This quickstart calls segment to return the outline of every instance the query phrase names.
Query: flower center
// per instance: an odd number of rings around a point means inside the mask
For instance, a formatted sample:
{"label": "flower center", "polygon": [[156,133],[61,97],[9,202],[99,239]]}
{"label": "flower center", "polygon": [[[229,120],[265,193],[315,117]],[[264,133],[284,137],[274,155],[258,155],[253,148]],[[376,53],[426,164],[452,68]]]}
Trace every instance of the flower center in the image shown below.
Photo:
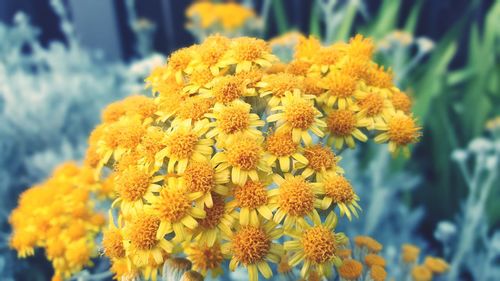
{"label": "flower center", "polygon": [[157,244],[156,235],[158,229],[160,224],[160,220],[156,217],[151,215],[144,215],[136,218],[132,223],[129,230],[128,237],[133,245],[139,249],[144,250],[149,250],[153,248]]}
{"label": "flower center", "polygon": [[178,50],[173,53],[172,54],[168,60],[168,67],[175,71],[183,70],[188,66],[191,61],[191,56],[190,49],[188,48],[183,48]]}
{"label": "flower center", "polygon": [[184,172],[184,177],[186,184],[186,186],[189,192],[201,192],[205,194],[213,188],[215,184],[215,173],[212,167],[209,162],[191,162]]}
{"label": "flower center", "polygon": [[224,76],[218,80],[213,87],[212,92],[214,96],[216,101],[221,103],[226,104],[239,98],[244,94],[244,86],[240,82],[238,78],[233,76]]}
{"label": "flower center", "polygon": [[263,82],[268,84],[264,89],[271,91],[273,96],[281,98],[284,97],[286,92],[291,92],[295,89],[302,89],[301,81],[300,77],[287,73],[279,73],[277,74],[271,74],[263,77]]}
{"label": "flower center", "polygon": [[254,264],[263,260],[269,252],[271,247],[271,242],[264,230],[258,227],[252,226],[242,226],[235,234],[232,241],[232,249],[235,256],[239,261],[245,265]]}
{"label": "flower center", "polygon": [[355,260],[351,259],[343,260],[343,264],[339,267],[339,276],[347,280],[356,280],[361,276],[363,269],[363,267],[361,263]]}
{"label": "flower center", "polygon": [[388,133],[390,137],[390,140],[394,142],[399,145],[406,145],[414,142],[418,139],[419,135],[419,129],[416,125],[414,120],[410,117],[402,115],[396,115],[389,121],[388,126],[389,128]]}
{"label": "flower center", "polygon": [[354,192],[351,185],[349,181],[342,176],[338,175],[333,175],[327,178],[329,179],[324,183],[325,193],[326,196],[333,198],[334,203],[340,203],[351,202],[354,198]]}
{"label": "flower center", "polygon": [[253,38],[244,37],[236,39],[235,43],[233,47],[234,54],[237,61],[253,61],[261,57],[264,52],[268,50],[268,47],[266,42],[262,40]]}
{"label": "flower center", "polygon": [[104,253],[107,257],[112,258],[120,258],[125,257],[125,250],[123,246],[123,238],[119,230],[117,229],[112,229],[108,230],[103,233],[103,237],[102,244],[104,249]]}
{"label": "flower center", "polygon": [[279,157],[287,156],[291,155],[297,151],[297,144],[293,142],[292,137],[290,132],[283,133],[276,133],[269,136],[266,141],[266,150],[272,154]]}
{"label": "flower center", "polygon": [[340,137],[345,137],[350,135],[356,127],[357,120],[356,119],[355,113],[349,110],[344,110],[340,109],[332,112],[328,115],[327,120],[327,125],[332,135]]}
{"label": "flower center", "polygon": [[312,104],[305,100],[297,100],[286,106],[284,111],[286,120],[290,123],[293,128],[306,129],[310,127],[314,121],[315,115],[314,108]]}
{"label": "flower center", "polygon": [[152,205],[159,213],[159,215],[162,220],[174,223],[179,221],[187,215],[188,211],[191,207],[191,203],[192,203],[189,199],[188,194],[181,188],[175,188],[164,186],[160,193],[158,200]]}
{"label": "flower center", "polygon": [[329,169],[333,167],[336,163],[336,159],[334,153],[328,148],[322,146],[318,144],[308,148],[304,151],[304,155],[309,162],[309,166],[316,171],[320,171],[323,169]]}
{"label": "flower center", "polygon": [[229,145],[226,150],[228,161],[232,166],[238,167],[244,170],[250,170],[255,169],[260,158],[261,148],[257,141],[250,138],[244,138],[234,142]]}
{"label": "flower center", "polygon": [[206,217],[202,219],[199,220],[199,225],[204,228],[207,229],[214,229],[221,221],[221,220],[225,213],[225,206],[224,197],[221,196],[217,194],[212,194],[213,206],[209,208],[205,206]]}
{"label": "flower center", "polygon": [[249,180],[242,186],[235,186],[233,189],[234,197],[238,202],[240,207],[246,207],[254,209],[263,205],[267,204],[268,200],[268,196],[266,186],[260,182],[256,182]]}
{"label": "flower center", "polygon": [[198,245],[194,245],[189,248],[189,252],[188,257],[193,263],[193,267],[198,270],[209,270],[218,268],[224,260],[220,247],[220,245],[216,243],[211,247]]}
{"label": "flower center", "polygon": [[124,200],[129,202],[133,202],[138,200],[142,198],[145,194],[150,184],[150,179],[149,175],[145,172],[133,166],[130,166],[117,176],[116,180],[116,184],[118,192],[120,196]]}
{"label": "flower center", "polygon": [[329,95],[341,98],[351,97],[354,93],[356,89],[356,84],[357,82],[355,78],[345,74],[337,71],[338,72],[332,72],[321,81],[322,87],[328,90]]}
{"label": "flower center", "polygon": [[364,98],[360,101],[359,102],[361,109],[365,111],[368,117],[369,116],[375,116],[381,113],[383,108],[384,103],[384,99],[383,98],[380,94],[373,92],[371,92]]}
{"label": "flower center", "polygon": [[227,134],[233,134],[248,128],[250,122],[249,117],[249,108],[242,106],[232,105],[234,106],[229,106],[222,109],[220,113],[219,117],[217,121],[219,127],[221,131]]}
{"label": "flower center", "polygon": [[303,247],[306,258],[311,261],[315,263],[320,264],[332,260],[335,256],[336,245],[335,240],[334,233],[325,227],[323,226],[316,226],[311,228],[304,231],[300,241]]}
{"label": "flower center", "polygon": [[172,156],[178,159],[182,159],[189,158],[192,154],[198,141],[197,135],[191,132],[178,132],[170,136],[167,141],[167,146],[169,146]]}
{"label": "flower center", "polygon": [[279,197],[279,206],[289,214],[296,217],[300,217],[304,216],[309,213],[314,209],[314,203],[315,197],[311,185],[307,182],[301,177],[295,177],[286,179],[280,186],[279,189],[280,194]]}
{"label": "flower center", "polygon": [[405,113],[409,113],[411,110],[412,102],[408,95],[399,91],[394,93],[391,99],[391,101],[395,109],[403,111]]}
{"label": "flower center", "polygon": [[184,120],[190,119],[194,121],[201,120],[204,116],[209,110],[214,103],[209,99],[204,98],[200,97],[190,97],[183,102],[178,105],[179,106],[177,116]]}

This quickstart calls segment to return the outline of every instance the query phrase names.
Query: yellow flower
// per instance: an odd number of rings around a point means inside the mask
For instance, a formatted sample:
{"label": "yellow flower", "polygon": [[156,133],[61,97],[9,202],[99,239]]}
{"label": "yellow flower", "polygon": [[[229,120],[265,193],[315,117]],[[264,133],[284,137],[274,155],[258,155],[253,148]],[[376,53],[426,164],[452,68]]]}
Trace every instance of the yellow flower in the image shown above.
{"label": "yellow flower", "polygon": [[346,109],[341,109],[337,110],[333,110],[328,113],[327,112],[326,123],[328,131],[327,145],[334,145],[336,149],[341,149],[345,142],[349,148],[355,148],[355,143],[354,138],[359,139],[357,140],[364,142],[368,140],[367,136],[358,128],[366,127],[367,124],[362,121],[359,115],[357,115],[354,111]]}
{"label": "yellow flower", "polygon": [[284,178],[277,174],[273,175],[274,182],[278,185],[277,191],[273,191],[271,197],[277,208],[277,209],[272,219],[277,223],[281,223],[284,219],[283,225],[285,229],[289,229],[293,227],[301,227],[306,224],[305,218],[307,217],[311,218],[318,214],[316,208],[321,208],[321,200],[317,198],[322,192],[322,187],[320,183],[312,183],[306,180],[301,176],[294,176],[290,174],[285,174]]}
{"label": "yellow flower", "polygon": [[301,164],[306,165],[308,164],[308,160],[303,154],[303,150],[298,143],[295,143],[292,138],[292,134],[291,131],[280,131],[282,132],[270,134],[267,138],[265,144],[266,153],[265,158],[268,165],[274,167],[276,162],[279,162],[279,167],[282,172],[288,172],[294,164],[294,160]]}
{"label": "yellow flower", "polygon": [[256,138],[262,135],[258,128],[264,126],[265,122],[259,118],[258,114],[250,113],[251,107],[250,105],[240,100],[236,100],[225,105],[221,104],[216,104],[213,108],[213,112],[206,115],[206,116],[215,120],[209,125],[215,127],[206,134],[207,138],[213,138],[217,136],[219,140],[229,141],[233,138],[235,134],[246,134]]}
{"label": "yellow flower", "polygon": [[279,73],[275,74],[269,74],[263,76],[261,81],[255,85],[260,88],[259,91],[261,97],[272,95],[268,102],[268,106],[272,108],[277,106],[280,104],[287,94],[291,94],[298,91],[300,92],[303,88],[302,77],[291,74],[285,73]]}
{"label": "yellow flower", "polygon": [[299,38],[299,43],[296,45],[295,49],[294,58],[297,60],[312,61],[313,59],[316,55],[321,46],[321,45],[320,41],[315,37],[311,36],[308,38],[303,37]]}
{"label": "yellow flower", "polygon": [[151,205],[151,211],[158,219],[159,223],[157,229],[157,234],[156,239],[161,239],[166,235],[174,231],[177,237],[181,241],[187,237],[186,228],[193,230],[199,225],[195,218],[204,218],[206,214],[204,210],[198,207],[193,206],[193,201],[194,201],[202,196],[201,192],[190,193],[187,189],[185,185],[184,179],[172,176],[167,178],[165,183],[158,195],[150,194],[145,198]]}
{"label": "yellow flower", "polygon": [[228,239],[228,243],[222,245],[222,251],[230,260],[229,267],[233,272],[240,264],[248,269],[248,277],[250,281],[257,281],[259,271],[265,279],[269,279],[272,275],[272,271],[267,261],[278,263],[281,255],[283,254],[282,246],[274,242],[282,235],[282,230],[273,223],[269,221],[258,226],[241,226],[236,229]]}
{"label": "yellow flower", "polygon": [[282,112],[272,114],[267,117],[267,122],[277,122],[277,132],[286,131],[291,131],[293,141],[297,143],[302,140],[306,145],[310,145],[312,142],[312,138],[309,132],[310,132],[319,137],[323,137],[325,133],[320,129],[327,126],[323,121],[318,118],[322,116],[321,112],[314,107],[313,96],[301,96],[298,92],[286,95],[282,102],[283,105],[271,108],[271,111],[280,111]]}
{"label": "yellow flower", "polygon": [[319,181],[323,176],[329,173],[344,173],[343,169],[336,164],[341,160],[341,157],[336,156],[330,148],[319,144],[318,144],[304,148],[304,155],[307,160],[307,165],[302,165],[302,163],[298,163],[295,167],[299,169],[304,168],[301,174],[304,178],[308,178],[314,174]]}
{"label": "yellow flower", "polygon": [[448,271],[449,267],[448,263],[444,260],[443,259],[429,256],[427,257],[426,257],[424,261],[424,265],[434,273],[437,274],[441,274],[447,271]]}
{"label": "yellow flower", "polygon": [[[247,180],[244,185],[235,185],[232,189],[234,200],[228,203],[228,207],[233,211],[233,215],[237,218],[239,218],[240,225],[249,225],[257,226],[262,219],[272,220],[273,215],[272,212],[275,208],[270,204],[273,200],[269,198],[276,193],[276,190],[268,190],[268,186],[272,183],[272,179],[269,177],[262,177],[260,181]],[[235,209],[239,208],[239,212]]]}
{"label": "yellow flower", "polygon": [[166,133],[166,147],[156,154],[156,163],[161,166],[165,157],[167,157],[168,164],[167,169],[168,172],[172,172],[176,171],[180,173],[184,172],[187,166],[190,161],[204,161],[208,156],[212,154],[212,149],[213,139],[208,139],[203,137],[209,129],[207,120],[195,123],[194,127],[189,120],[186,120],[176,126],[169,129]]}
{"label": "yellow flower", "polygon": [[391,103],[387,96],[383,91],[379,91],[373,90],[368,89],[368,91],[358,91],[355,95],[357,100],[356,104],[359,109],[360,121],[368,127],[368,129],[372,130],[376,127],[382,126],[386,124],[386,120],[390,119],[395,113],[394,108]]}
{"label": "yellow flower", "polygon": [[234,218],[230,215],[230,208],[225,201],[225,197],[213,193],[213,204],[211,207],[205,206],[204,210],[206,215],[204,218],[197,219],[198,225],[193,231],[193,238],[201,245],[213,246],[215,243],[219,235],[223,234],[227,235],[231,235],[231,229],[233,225]]}
{"label": "yellow flower", "polygon": [[277,57],[272,54],[269,46],[264,40],[248,37],[241,37],[233,40],[229,49],[219,64],[226,66],[235,65],[235,72],[237,73],[250,70],[255,67],[270,67],[274,61],[277,61]]}
{"label": "yellow flower", "polygon": [[416,121],[413,117],[405,115],[403,112],[399,111],[395,114],[388,120],[386,125],[381,125],[376,127],[377,130],[385,131],[375,137],[375,142],[380,143],[389,141],[389,151],[394,154],[398,153],[402,148],[405,155],[409,155],[409,150],[408,145],[415,143],[419,140],[421,128],[417,126]]}
{"label": "yellow flower", "polygon": [[172,252],[173,248],[172,243],[157,235],[159,230],[161,221],[159,217],[151,214],[141,213],[142,214],[132,215],[131,221],[126,221],[124,227],[123,232],[124,244],[128,260],[129,259],[136,267],[146,266],[153,259],[158,263],[163,262],[165,252],[168,253]]}
{"label": "yellow flower", "polygon": [[234,184],[243,185],[247,180],[249,178],[254,181],[258,181],[259,179],[258,171],[269,173],[271,169],[266,163],[263,155],[262,142],[261,138],[256,138],[244,135],[233,138],[224,145],[224,150],[218,153],[214,157],[214,162],[225,167],[229,167],[231,171],[231,179]]}
{"label": "yellow flower", "polygon": [[252,96],[256,94],[251,91],[247,91],[246,84],[242,82],[240,78],[236,76],[228,76],[219,77],[213,80],[207,85],[207,89],[200,89],[201,96],[208,98],[213,98],[216,103],[228,104],[242,97],[247,96]]}
{"label": "yellow flower", "polygon": [[335,215],[332,211],[327,217],[324,223],[321,222],[321,219],[317,213],[312,217],[313,224],[305,223],[300,231],[296,230],[289,230],[284,233],[293,239],[284,243],[285,250],[291,253],[289,264],[294,267],[303,262],[302,268],[300,272],[302,277],[307,277],[311,271],[316,271],[321,275],[330,276],[332,272],[332,268],[341,264],[342,262],[336,253],[339,248],[347,242],[347,238],[342,234],[333,232],[336,225],[337,220]]}
{"label": "yellow flower", "polygon": [[338,105],[338,108],[342,110],[348,108],[352,108],[354,105],[354,97],[356,92],[358,88],[358,82],[356,78],[349,75],[344,72],[338,70],[327,73],[329,74],[320,80],[319,86],[325,90],[325,93],[320,97],[320,101],[325,103],[329,107],[333,107],[334,105]]}
{"label": "yellow flower", "polygon": [[216,243],[212,246],[201,245],[197,243],[193,243],[185,249],[186,257],[192,262],[193,269],[199,272],[203,275],[206,276],[210,270],[211,276],[213,278],[223,274],[223,270],[221,266],[224,259],[219,243]]}
{"label": "yellow flower", "polygon": [[222,195],[227,196],[229,192],[228,188],[226,185],[229,181],[229,171],[226,166],[216,164],[213,159],[202,161],[191,161],[182,175],[186,185],[187,191],[193,193],[200,193],[203,195],[196,201],[198,205],[205,205],[210,208],[213,206],[212,192]]}
{"label": "yellow flower", "polygon": [[338,270],[339,271],[339,275],[342,279],[343,280],[350,281],[354,281],[359,280],[363,273],[363,266],[359,261],[351,259],[347,259],[349,260],[344,260]]}
{"label": "yellow flower", "polygon": [[120,204],[121,210],[125,213],[135,212],[139,209],[142,209],[144,205],[143,200],[148,193],[153,192],[157,192],[161,189],[161,185],[156,184],[164,179],[162,176],[153,176],[148,172],[136,166],[131,166],[122,172],[117,174],[115,178],[115,186],[118,196],[118,197],[114,202],[114,204]]}
{"label": "yellow flower", "polygon": [[350,221],[351,219],[351,211],[358,218],[358,210],[361,210],[361,208],[357,202],[360,200],[358,196],[354,191],[349,181],[341,175],[331,173],[323,177],[323,184],[325,192],[325,196],[322,201],[322,208],[325,209],[329,208],[333,203],[339,208],[341,216],[346,215]]}
{"label": "yellow flower", "polygon": [[414,281],[431,281],[433,277],[432,271],[430,270],[426,267],[422,265],[418,265],[418,266],[413,267],[411,271],[411,275]]}

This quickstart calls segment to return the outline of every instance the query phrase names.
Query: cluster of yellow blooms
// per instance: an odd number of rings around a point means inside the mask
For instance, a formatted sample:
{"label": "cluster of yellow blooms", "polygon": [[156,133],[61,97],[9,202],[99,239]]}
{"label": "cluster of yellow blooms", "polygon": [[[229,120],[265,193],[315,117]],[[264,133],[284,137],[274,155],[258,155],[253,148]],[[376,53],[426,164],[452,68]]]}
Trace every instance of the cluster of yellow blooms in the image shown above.
{"label": "cluster of yellow blooms", "polygon": [[54,171],[53,175],[46,181],[29,189],[20,195],[18,207],[11,213],[10,220],[13,230],[13,234],[10,241],[11,247],[15,249],[20,257],[32,256],[36,247],[44,248],[46,257],[51,261],[55,271],[53,280],[60,280],[68,278],[73,274],[80,271],[86,266],[91,265],[91,258],[97,256],[97,246],[95,241],[97,236],[105,225],[106,221],[104,216],[94,210],[92,196],[109,197],[113,189],[113,185],[108,181],[101,183],[95,182],[93,170],[78,167],[75,163],[70,162],[62,165]]}
{"label": "cluster of yellow blooms", "polygon": [[333,145],[338,149],[355,146],[356,140],[366,142],[369,133],[376,132],[375,142],[389,142],[389,149],[395,152],[417,141],[420,129],[410,114],[411,99],[393,85],[391,74],[371,61],[373,43],[359,35],[348,42],[323,47],[316,38],[302,38],[296,48],[295,59],[286,65],[273,55],[266,41],[247,37],[231,39],[216,35],[208,38],[201,44],[178,50],[171,55],[167,64],[154,70],[147,81],[156,97],[152,98],[136,96],[112,104],[103,112],[103,123],[97,127],[90,137],[85,165],[95,168],[97,176],[105,174],[112,178],[117,196],[112,206],[117,219],[112,221],[103,238],[104,253],[111,259],[116,277],[140,275],[155,279],[165,260],[173,255],[186,255],[196,271],[218,275],[224,258],[230,259],[229,268],[233,270],[240,266],[247,268],[250,280],[257,280],[259,272],[264,278],[271,278],[272,272],[268,262],[279,263],[283,257],[289,256],[289,265],[293,267],[302,264],[301,275],[305,277],[315,274],[326,276],[343,263],[338,253],[347,247],[348,241],[344,234],[333,231],[338,221],[335,209],[350,219],[359,212],[358,197],[338,164],[341,159],[328,145]]}
{"label": "cluster of yellow blooms", "polygon": [[420,253],[420,249],[414,245],[408,244],[404,244],[402,247],[401,259],[402,259],[404,265],[404,269],[411,277],[415,281],[431,281],[436,275],[440,275],[448,271],[449,267],[448,263],[442,259],[437,257],[427,256],[422,264],[418,264],[419,257]]}
{"label": "cluster of yellow blooms", "polygon": [[245,28],[254,29],[259,22],[259,19],[256,15],[253,9],[244,6],[234,2],[222,3],[214,3],[210,1],[198,1],[189,6],[186,11],[186,15],[188,19],[187,28],[196,34],[202,32],[205,34],[209,34],[213,32],[219,32],[227,36],[237,34]]}

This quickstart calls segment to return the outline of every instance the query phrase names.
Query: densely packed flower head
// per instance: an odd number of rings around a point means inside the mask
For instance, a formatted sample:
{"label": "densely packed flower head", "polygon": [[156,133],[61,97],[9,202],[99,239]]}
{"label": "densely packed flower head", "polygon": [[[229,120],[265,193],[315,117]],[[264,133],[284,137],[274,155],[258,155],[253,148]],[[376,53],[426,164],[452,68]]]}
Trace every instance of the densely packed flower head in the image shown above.
{"label": "densely packed flower head", "polygon": [[97,255],[96,237],[105,224],[105,217],[95,210],[94,201],[90,200],[90,196],[109,197],[112,191],[112,184],[106,181],[103,183],[95,182],[92,170],[78,167],[75,163],[69,162],[59,166],[48,180],[29,189],[20,195],[18,207],[11,213],[10,220],[13,230],[10,245],[18,252],[18,256],[25,257],[33,255],[36,248],[43,248],[47,259],[51,261],[55,271],[54,280],[66,279],[83,268],[92,264],[91,259]]}
{"label": "densely packed flower head", "polygon": [[210,34],[216,32],[232,37],[244,34],[250,34],[260,28],[261,28],[261,22],[254,10],[250,8],[235,2],[225,2],[197,1],[190,5],[186,11],[186,17],[188,18],[187,27],[198,39],[203,39]]}
{"label": "densely packed flower head", "polygon": [[113,183],[116,195],[112,207],[113,216],[103,238],[103,253],[111,259],[116,278],[139,276],[155,279],[167,258],[184,256],[192,262],[194,269],[204,274],[220,275],[222,262],[228,258],[230,269],[246,267],[250,280],[257,280],[259,275],[269,279],[273,273],[268,263],[282,263],[285,259],[289,268],[300,268],[302,277],[330,275],[334,272],[353,271],[360,266],[343,265],[343,256],[348,247],[348,238],[335,230],[340,215],[350,220],[361,211],[355,189],[344,175],[339,154],[345,147],[354,148],[356,144],[372,138],[379,143],[388,143],[392,152],[405,151],[419,139],[420,129],[411,114],[411,99],[393,85],[391,72],[371,61],[373,46],[371,40],[358,36],[347,42],[323,47],[317,39],[300,37],[292,62],[282,62],[272,53],[267,41],[248,37],[231,39],[214,34],[202,43],[178,50],[171,55],[166,64],[154,70],[146,81],[153,92],[154,98],[134,96],[110,105],[103,113],[103,121],[90,136],[85,165],[94,168],[95,176]]}

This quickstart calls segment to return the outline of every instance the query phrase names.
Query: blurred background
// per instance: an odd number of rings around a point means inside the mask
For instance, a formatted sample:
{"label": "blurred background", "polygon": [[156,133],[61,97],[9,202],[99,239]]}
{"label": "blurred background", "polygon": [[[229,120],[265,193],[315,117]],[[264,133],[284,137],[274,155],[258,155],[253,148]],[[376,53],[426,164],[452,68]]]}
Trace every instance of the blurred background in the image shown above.
{"label": "blurred background", "polygon": [[205,27],[192,8],[193,1],[162,0],[148,1],[120,0],[0,0],[0,212],[0,280],[47,280],[51,274],[49,265],[41,254],[20,262],[8,248],[9,225],[6,218],[16,204],[18,194],[46,177],[57,164],[69,159],[80,160],[85,150],[87,135],[99,121],[100,110],[111,102],[134,93],[150,94],[144,91],[143,80],[154,66],[164,63],[169,54],[176,49],[198,42],[212,31],[231,36],[251,35],[275,40],[272,46],[284,59],[296,39],[297,32],[318,36],[325,44],[345,40],[358,33],[373,38],[377,46],[376,61],[394,70],[397,86],[414,97],[413,111],[423,128],[423,140],[414,148],[410,159],[393,158],[367,145],[358,153],[345,153],[346,169],[353,168],[348,174],[359,188],[364,211],[361,219],[346,232],[371,235],[388,245],[387,251],[406,242],[416,243],[430,253],[444,256],[457,270],[454,280],[498,280],[500,244],[500,185],[498,164],[500,143],[500,1],[462,0],[258,0],[236,1],[252,11],[251,16],[228,26]]}

